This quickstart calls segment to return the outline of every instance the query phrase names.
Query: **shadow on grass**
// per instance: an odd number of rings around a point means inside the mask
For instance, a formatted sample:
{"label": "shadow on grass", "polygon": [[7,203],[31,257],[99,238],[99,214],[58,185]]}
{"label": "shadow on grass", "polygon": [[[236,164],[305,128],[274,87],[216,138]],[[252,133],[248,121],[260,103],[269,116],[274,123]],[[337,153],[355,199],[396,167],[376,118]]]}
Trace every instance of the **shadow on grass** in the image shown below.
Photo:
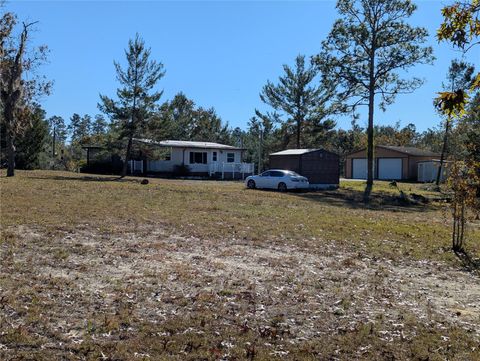
{"label": "shadow on grass", "polygon": [[454,251],[455,254],[459,259],[462,263],[463,267],[468,271],[478,273],[480,273],[480,258],[474,258],[465,250],[461,250],[457,251]]}
{"label": "shadow on grass", "polygon": [[348,207],[354,209],[363,209],[385,211],[420,212],[431,211],[436,210],[430,204],[412,199],[401,194],[397,195],[388,193],[381,193],[371,192],[368,196],[368,202],[365,202],[365,192],[360,190],[340,189],[334,190],[328,190],[311,192],[291,193],[293,195],[311,201],[339,207]]}
{"label": "shadow on grass", "polygon": [[141,183],[143,178],[135,179],[127,178],[123,178],[117,175],[113,176],[72,176],[72,177],[56,175],[50,176],[28,176],[32,179],[47,180],[70,181],[98,182],[124,182],[137,183]]}

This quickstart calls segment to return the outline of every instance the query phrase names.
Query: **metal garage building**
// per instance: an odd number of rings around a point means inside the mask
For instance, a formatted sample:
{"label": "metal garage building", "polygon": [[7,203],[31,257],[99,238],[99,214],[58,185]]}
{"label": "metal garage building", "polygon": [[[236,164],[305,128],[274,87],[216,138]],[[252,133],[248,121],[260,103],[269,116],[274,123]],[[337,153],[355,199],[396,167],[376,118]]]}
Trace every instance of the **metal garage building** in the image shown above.
{"label": "metal garage building", "polygon": [[339,183],[339,155],[322,149],[290,149],[270,154],[269,159],[271,169],[284,169],[294,171],[308,178],[311,186],[321,188],[333,186],[336,187]]}
{"label": "metal garage building", "polygon": [[[380,145],[375,147],[374,153],[375,159],[374,158],[375,178],[382,180],[417,180],[418,163],[424,161],[429,161],[437,159],[441,156],[431,151],[412,147],[388,146],[382,146]],[[346,178],[363,179],[367,179],[367,167],[366,148],[358,151],[351,153],[346,156],[345,169],[345,174]]]}

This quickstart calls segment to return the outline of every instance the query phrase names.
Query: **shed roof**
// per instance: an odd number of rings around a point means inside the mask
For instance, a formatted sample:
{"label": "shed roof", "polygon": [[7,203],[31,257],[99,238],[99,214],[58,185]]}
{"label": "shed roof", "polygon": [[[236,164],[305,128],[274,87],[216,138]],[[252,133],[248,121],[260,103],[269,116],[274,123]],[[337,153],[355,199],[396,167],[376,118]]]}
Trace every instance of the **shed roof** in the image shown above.
{"label": "shed roof", "polygon": [[245,148],[241,148],[223,144],[211,142],[188,141],[168,140],[160,141],[156,141],[148,139],[134,139],[135,141],[147,144],[156,145],[161,147],[184,148],[191,148],[214,149],[237,150],[242,150]]}
{"label": "shed roof", "polygon": [[288,150],[279,151],[279,152],[272,153],[269,155],[300,155],[316,151],[320,150],[322,149],[286,149]]}

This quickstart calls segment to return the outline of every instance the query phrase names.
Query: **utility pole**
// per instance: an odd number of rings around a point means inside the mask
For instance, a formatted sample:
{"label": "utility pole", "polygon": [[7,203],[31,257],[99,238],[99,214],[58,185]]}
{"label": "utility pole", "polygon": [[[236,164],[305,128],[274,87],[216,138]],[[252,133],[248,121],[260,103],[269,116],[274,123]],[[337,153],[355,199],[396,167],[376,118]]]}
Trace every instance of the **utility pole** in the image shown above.
{"label": "utility pole", "polygon": [[261,172],[262,154],[262,147],[263,135],[263,131],[261,127],[259,127],[259,141],[258,158],[258,174],[262,173]]}
{"label": "utility pole", "polygon": [[52,170],[54,169],[55,165],[56,147],[56,125],[54,122],[53,127],[53,136],[52,153]]}

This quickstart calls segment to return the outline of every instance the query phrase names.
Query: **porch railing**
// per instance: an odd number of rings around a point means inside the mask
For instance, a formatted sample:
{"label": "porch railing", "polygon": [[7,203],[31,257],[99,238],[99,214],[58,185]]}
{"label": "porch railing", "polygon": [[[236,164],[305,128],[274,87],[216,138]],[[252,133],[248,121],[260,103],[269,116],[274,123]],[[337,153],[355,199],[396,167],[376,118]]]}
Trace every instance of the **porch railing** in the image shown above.
{"label": "porch railing", "polygon": [[129,161],[130,173],[143,173],[143,161],[141,160],[131,160]]}
{"label": "porch railing", "polygon": [[254,167],[253,163],[227,163],[223,162],[221,163],[211,163],[209,166],[209,175],[211,176],[217,173],[221,173],[222,180],[225,178],[225,173],[232,173],[232,178],[235,178],[235,174],[241,174],[243,179],[246,174],[253,174]]}

